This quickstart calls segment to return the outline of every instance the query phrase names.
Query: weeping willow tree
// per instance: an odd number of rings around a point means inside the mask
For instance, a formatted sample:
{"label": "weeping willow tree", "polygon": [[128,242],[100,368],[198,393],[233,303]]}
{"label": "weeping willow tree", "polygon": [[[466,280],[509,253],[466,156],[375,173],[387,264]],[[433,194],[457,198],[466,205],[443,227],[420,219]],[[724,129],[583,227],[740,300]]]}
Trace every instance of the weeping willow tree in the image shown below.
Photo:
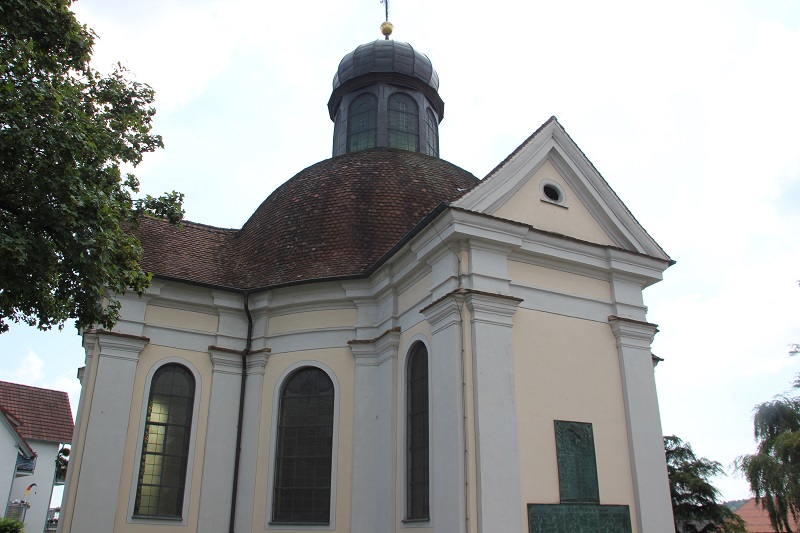
{"label": "weeping willow tree", "polygon": [[[800,398],[786,394],[756,406],[754,410],[754,436],[757,443],[756,453],[738,457],[735,462],[737,470],[742,473],[749,483],[757,502],[767,511],[773,529],[780,533],[797,533],[792,527],[792,518],[795,523],[800,521]],[[797,355],[800,350],[800,345],[793,345],[791,355]],[[794,389],[800,389],[800,373],[794,383]]]}

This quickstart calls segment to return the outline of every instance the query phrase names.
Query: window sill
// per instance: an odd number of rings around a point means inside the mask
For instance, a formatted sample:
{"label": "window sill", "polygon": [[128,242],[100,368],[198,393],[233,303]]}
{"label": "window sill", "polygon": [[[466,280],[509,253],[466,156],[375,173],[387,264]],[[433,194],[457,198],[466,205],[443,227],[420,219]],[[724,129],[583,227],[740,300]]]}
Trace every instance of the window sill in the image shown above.
{"label": "window sill", "polygon": [[415,528],[428,528],[432,527],[430,518],[415,518],[413,519],[405,519],[401,520],[401,527],[410,529]]}
{"label": "window sill", "polygon": [[181,517],[170,516],[154,515],[143,515],[135,514],[131,516],[133,519],[142,520],[148,520],[171,521],[181,521],[184,519]]}
{"label": "window sill", "polygon": [[309,527],[315,527],[313,526],[322,527],[329,527],[331,523],[327,522],[291,522],[271,521],[267,524],[270,526],[286,526]]}
{"label": "window sill", "polygon": [[181,517],[149,515],[142,515],[134,514],[128,518],[127,523],[132,524],[143,524],[167,526],[183,526],[187,525],[187,520]]}
{"label": "window sill", "polygon": [[545,199],[540,199],[541,202],[544,203],[565,209],[569,209],[568,208],[567,206],[560,203]]}

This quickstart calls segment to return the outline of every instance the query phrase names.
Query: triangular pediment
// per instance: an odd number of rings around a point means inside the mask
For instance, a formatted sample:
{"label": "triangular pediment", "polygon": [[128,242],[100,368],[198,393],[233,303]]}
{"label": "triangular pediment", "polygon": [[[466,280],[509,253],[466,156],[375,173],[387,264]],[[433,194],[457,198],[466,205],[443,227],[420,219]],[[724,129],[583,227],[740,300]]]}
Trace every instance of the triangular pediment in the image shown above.
{"label": "triangular pediment", "polygon": [[458,207],[527,224],[535,228],[598,244],[611,246],[668,260],[668,256],[639,223],[555,118],[551,118],[489,174],[480,185],[452,204]]}

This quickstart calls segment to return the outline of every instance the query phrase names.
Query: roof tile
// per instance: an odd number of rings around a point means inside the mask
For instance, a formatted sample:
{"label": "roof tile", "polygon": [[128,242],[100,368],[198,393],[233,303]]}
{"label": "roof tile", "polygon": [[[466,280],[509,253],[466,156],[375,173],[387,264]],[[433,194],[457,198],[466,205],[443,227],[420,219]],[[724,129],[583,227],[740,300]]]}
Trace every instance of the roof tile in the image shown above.
{"label": "roof tile", "polygon": [[256,289],[335,278],[363,276],[440,203],[454,200],[480,182],[474,175],[441,159],[408,151],[386,148],[376,148],[335,157],[308,167],[276,189],[261,205],[240,230],[222,229],[188,222],[177,228],[156,219],[144,219],[139,230],[144,251],[144,267],[158,276],[206,285],[239,289]]}
{"label": "roof tile", "polygon": [[73,420],[68,396],[65,392],[0,381],[0,405],[22,424],[16,429],[26,440],[31,439],[62,443],[70,443],[73,435]]}

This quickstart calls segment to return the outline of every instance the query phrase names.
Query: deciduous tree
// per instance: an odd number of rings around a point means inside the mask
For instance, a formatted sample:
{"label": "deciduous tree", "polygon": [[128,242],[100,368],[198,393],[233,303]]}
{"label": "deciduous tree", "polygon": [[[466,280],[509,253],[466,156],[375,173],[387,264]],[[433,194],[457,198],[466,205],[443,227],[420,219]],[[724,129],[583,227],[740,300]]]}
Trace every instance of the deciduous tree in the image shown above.
{"label": "deciduous tree", "polygon": [[[136,198],[138,179],[121,169],[136,166],[145,154],[163,146],[160,136],[151,134],[153,89],[134,80],[120,65],[109,75],[102,75],[89,64],[95,35],[68,10],[72,0],[4,0],[0,6],[0,332],[8,330],[11,322],[24,322],[41,328],[62,327],[67,319],[74,318],[79,329],[95,324],[110,328],[118,317],[119,304],[112,295],[132,291],[140,294],[149,286],[150,275],[141,268],[142,248],[131,230],[140,216],[156,215],[177,223],[182,219],[182,194],[174,192],[158,197]],[[111,296],[103,305],[103,296]]]}

